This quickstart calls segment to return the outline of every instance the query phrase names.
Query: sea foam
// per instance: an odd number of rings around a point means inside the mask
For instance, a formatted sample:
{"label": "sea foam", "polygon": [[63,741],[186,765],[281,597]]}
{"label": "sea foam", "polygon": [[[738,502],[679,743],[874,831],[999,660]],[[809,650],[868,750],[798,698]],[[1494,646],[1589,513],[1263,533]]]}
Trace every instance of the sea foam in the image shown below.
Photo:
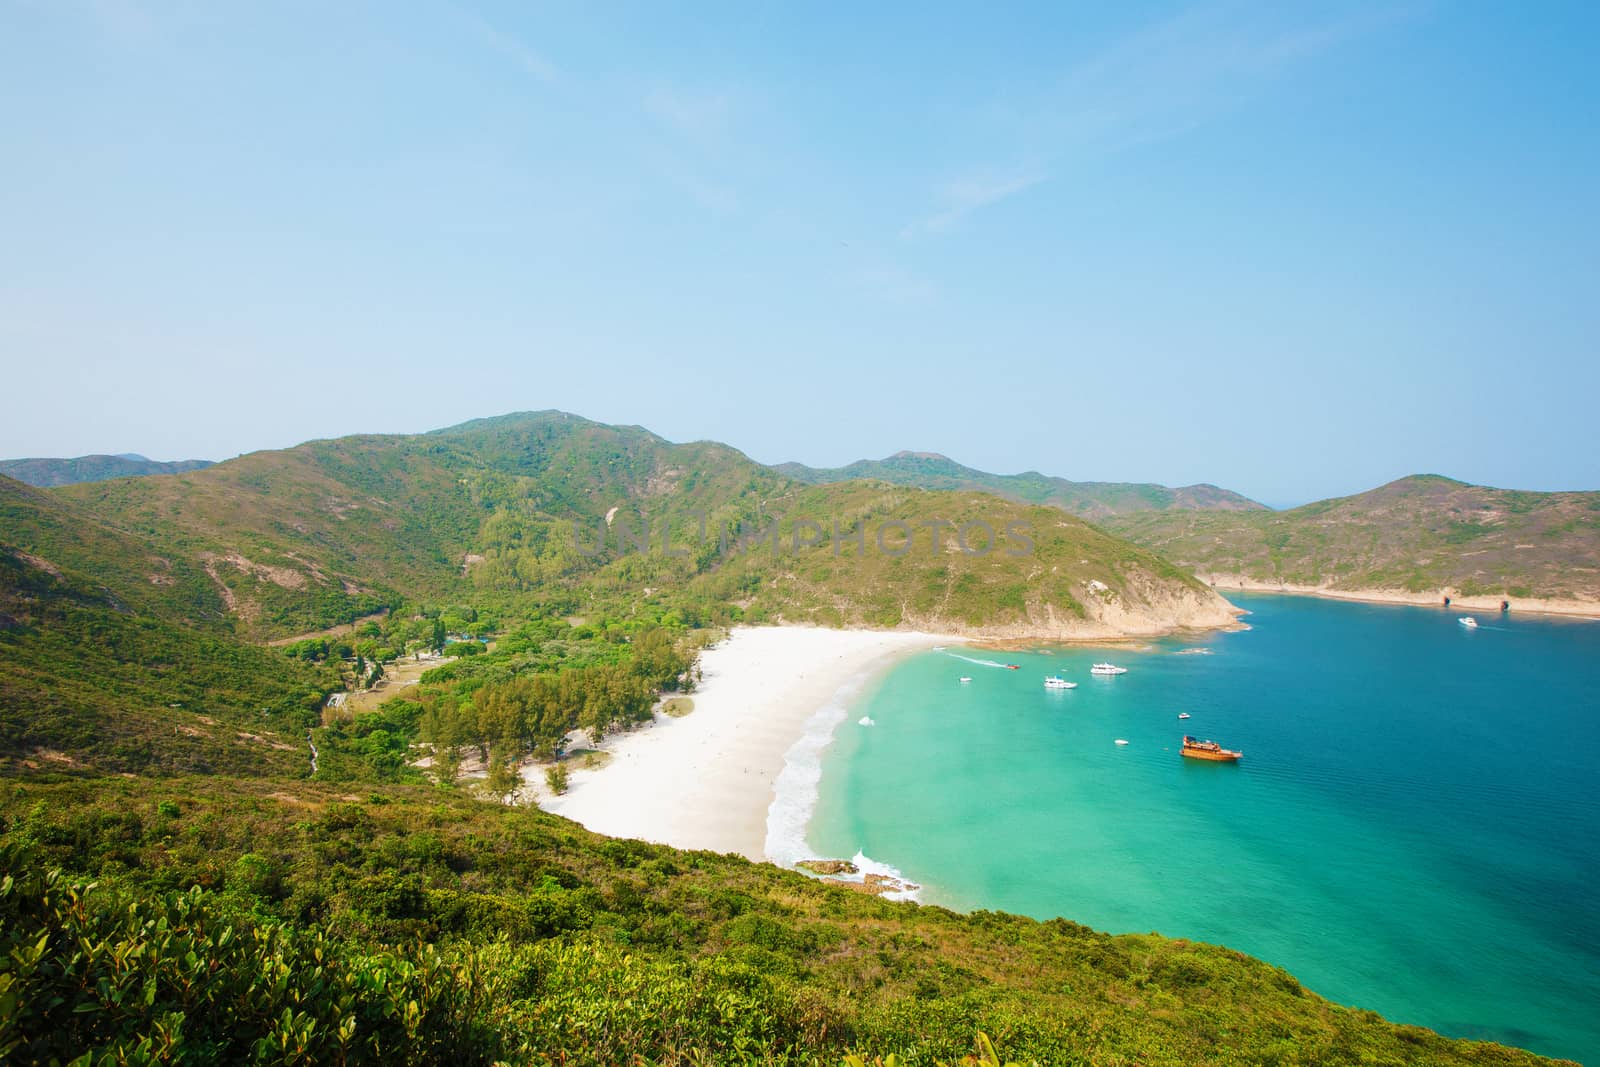
{"label": "sea foam", "polygon": [[[792,867],[804,860],[820,857],[807,841],[806,832],[818,802],[823,756],[839,726],[849,717],[849,708],[872,673],[870,669],[851,678],[807,720],[803,732],[787,752],[784,766],[774,783],[774,798],[769,806],[764,851],[768,860],[780,866]],[[852,859],[858,873],[834,876],[842,882],[864,882],[868,874],[884,875],[902,884],[913,884],[899,869],[871,858],[859,849]],[[920,888],[881,894],[888,900],[919,900]],[[861,724],[876,723],[868,717],[862,717]]]}
{"label": "sea foam", "polygon": [[785,755],[785,763],[774,784],[774,798],[769,806],[764,850],[768,860],[781,866],[793,866],[804,859],[817,858],[806,842],[806,830],[818,802],[823,753],[831,743],[835,732],[848,716],[850,701],[857,695],[869,672],[863,672],[849,680],[807,720],[802,733]]}

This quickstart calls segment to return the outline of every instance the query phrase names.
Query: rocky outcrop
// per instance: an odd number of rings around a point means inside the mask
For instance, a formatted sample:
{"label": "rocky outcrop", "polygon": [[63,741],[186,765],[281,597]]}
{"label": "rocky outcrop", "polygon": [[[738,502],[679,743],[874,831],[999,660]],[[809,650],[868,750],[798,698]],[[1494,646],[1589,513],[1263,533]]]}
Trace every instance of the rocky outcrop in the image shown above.
{"label": "rocky outcrop", "polygon": [[795,865],[799,868],[818,875],[831,876],[843,874],[853,875],[860,872],[854,863],[844,860],[814,859],[801,861]]}
{"label": "rocky outcrop", "polygon": [[974,625],[940,614],[907,616],[906,628],[973,638],[1003,641],[1035,640],[1088,641],[1158,636],[1182,630],[1203,630],[1236,627],[1241,612],[1215,590],[1202,584],[1141,574],[1128,580],[1120,592],[1097,581],[1075,589],[1074,597],[1083,610],[1082,614],[1042,601],[1028,603],[1025,620]]}

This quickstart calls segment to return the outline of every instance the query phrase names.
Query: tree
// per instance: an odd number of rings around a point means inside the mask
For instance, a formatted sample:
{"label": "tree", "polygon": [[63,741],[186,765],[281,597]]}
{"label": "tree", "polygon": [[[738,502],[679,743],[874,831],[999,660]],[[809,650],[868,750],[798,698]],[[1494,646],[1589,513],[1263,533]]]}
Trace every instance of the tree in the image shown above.
{"label": "tree", "polygon": [[569,784],[566,764],[558,762],[547,768],[545,776],[547,785],[554,794],[561,795],[568,791]]}
{"label": "tree", "polygon": [[491,759],[488,770],[487,785],[490,792],[498,798],[514,800],[521,783],[521,779],[514,762],[506,758],[503,754],[496,752]]}

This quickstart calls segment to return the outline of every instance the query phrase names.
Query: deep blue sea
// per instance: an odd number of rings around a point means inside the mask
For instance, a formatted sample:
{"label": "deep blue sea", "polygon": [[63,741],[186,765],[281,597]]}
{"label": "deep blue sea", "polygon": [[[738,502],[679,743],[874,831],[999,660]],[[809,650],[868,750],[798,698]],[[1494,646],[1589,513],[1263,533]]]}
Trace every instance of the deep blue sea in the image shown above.
{"label": "deep blue sea", "polygon": [[[1484,614],[1476,631],[1459,626],[1455,612],[1241,593],[1250,631],[1155,642],[1138,651],[1073,648],[1000,653],[954,647],[905,659],[857,700],[827,754],[808,843],[820,855],[871,857],[923,884],[928,902],[1068,918],[1111,932],[1149,931],[1225,944],[1283,966],[1322,996],[1456,1036],[1500,1041],[1600,1064],[1600,623]],[[1185,731],[1245,752],[1239,764],[1210,764],[1179,758]],[[1105,658],[1130,669],[1124,676],[1091,677],[1089,665]],[[1073,691],[1046,692],[1042,678],[1057,671],[1080,684]]]}

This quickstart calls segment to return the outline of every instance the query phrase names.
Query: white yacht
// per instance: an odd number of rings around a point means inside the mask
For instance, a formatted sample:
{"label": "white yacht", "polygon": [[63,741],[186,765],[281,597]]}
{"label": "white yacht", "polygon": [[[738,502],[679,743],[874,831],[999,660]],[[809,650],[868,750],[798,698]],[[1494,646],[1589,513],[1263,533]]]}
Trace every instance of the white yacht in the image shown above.
{"label": "white yacht", "polygon": [[1127,668],[1114,665],[1110,663],[1097,663],[1092,666],[1090,670],[1090,674],[1103,675],[1119,675],[1127,672]]}
{"label": "white yacht", "polygon": [[1478,628],[1478,623],[1474,616],[1465,616],[1458,620],[1463,627],[1470,628]]}
{"label": "white yacht", "polygon": [[969,676],[961,676],[958,681],[963,684],[970,683],[973,679]]}
{"label": "white yacht", "polygon": [[1044,688],[1055,690],[1064,690],[1076,688],[1077,683],[1069,681],[1057,676],[1050,676],[1045,678],[1044,683]]}

